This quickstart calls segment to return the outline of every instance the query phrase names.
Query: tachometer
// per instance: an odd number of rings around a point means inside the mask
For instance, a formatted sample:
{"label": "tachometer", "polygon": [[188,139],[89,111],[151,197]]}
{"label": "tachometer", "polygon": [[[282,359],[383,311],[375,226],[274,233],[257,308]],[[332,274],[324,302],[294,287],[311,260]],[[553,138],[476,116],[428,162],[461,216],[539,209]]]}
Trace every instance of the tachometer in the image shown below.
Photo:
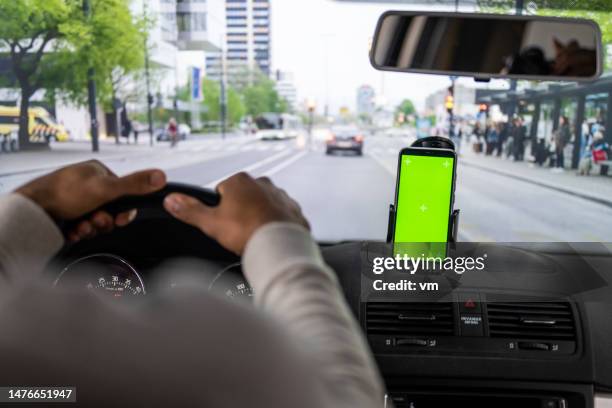
{"label": "tachometer", "polygon": [[134,296],[143,295],[146,293],[144,284],[142,279],[134,267],[121,257],[111,254],[94,254],[79,259],[73,262],[64,268],[53,285],[60,287],[80,287],[90,290],[102,292],[116,298],[121,298],[125,296]]}
{"label": "tachometer", "polygon": [[225,296],[231,298],[250,301],[254,294],[253,290],[244,277],[240,262],[229,266],[215,276],[210,285],[208,290]]}

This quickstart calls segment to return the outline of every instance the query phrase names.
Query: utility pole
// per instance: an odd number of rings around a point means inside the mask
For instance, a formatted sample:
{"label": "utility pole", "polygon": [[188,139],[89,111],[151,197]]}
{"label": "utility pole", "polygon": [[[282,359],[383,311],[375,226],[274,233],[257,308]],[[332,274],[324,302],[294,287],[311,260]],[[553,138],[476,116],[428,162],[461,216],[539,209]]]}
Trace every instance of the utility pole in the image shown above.
{"label": "utility pole", "polygon": [[[144,40],[145,71],[145,75],[147,98],[147,114],[149,137],[150,146],[153,146],[154,135],[153,126],[152,110],[152,106],[154,102],[154,98],[151,93],[150,78],[150,66],[148,44],[148,27],[145,33]],[[146,22],[148,18],[147,9],[147,0],[143,0],[143,13]]]}
{"label": "utility pole", "polygon": [[[179,115],[179,81],[178,62],[179,64],[178,57],[178,49],[175,53],[175,64],[174,68],[175,78],[175,89],[173,103],[174,117],[177,123],[177,127],[180,122]],[[177,130],[178,133],[178,127]]]}
{"label": "utility pole", "polygon": [[227,68],[225,52],[225,38],[222,39],[220,61],[221,65],[220,82],[220,110],[221,132],[222,139],[226,139],[227,127],[226,129],[227,107],[227,97],[226,93],[227,83],[227,77],[226,72]]}
{"label": "utility pole", "polygon": [[[524,0],[515,0],[515,15],[522,15],[524,6]],[[509,108],[508,112],[509,120],[512,120],[512,118],[516,112],[516,99],[511,99]],[[512,96],[514,97],[514,93],[517,89],[517,80],[513,79],[510,82],[510,91],[513,92]]]}
{"label": "utility pole", "polygon": [[453,139],[454,135],[454,124],[455,116],[454,118],[455,98],[455,86],[457,78],[456,76],[450,76],[451,85],[448,89],[448,93],[445,102],[445,107],[449,115],[449,138]]}
{"label": "utility pole", "polygon": [[[96,86],[94,78],[95,73],[94,68],[90,66],[87,72],[88,84],[87,83],[88,91],[88,102],[91,125],[91,130],[90,128],[92,143],[92,152],[99,152],[99,140],[96,99]],[[89,20],[91,15],[91,10],[89,0],[83,0],[83,11],[86,19]]]}

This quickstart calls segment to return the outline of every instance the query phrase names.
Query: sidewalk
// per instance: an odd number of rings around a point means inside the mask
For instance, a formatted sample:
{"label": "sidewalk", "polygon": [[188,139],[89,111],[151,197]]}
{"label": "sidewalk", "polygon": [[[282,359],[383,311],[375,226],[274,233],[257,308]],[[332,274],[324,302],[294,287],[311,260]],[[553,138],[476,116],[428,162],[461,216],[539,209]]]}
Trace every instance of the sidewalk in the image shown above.
{"label": "sidewalk", "polygon": [[[127,144],[123,139],[121,144],[116,145],[114,139],[100,140],[100,152],[92,153],[90,141],[57,142],[52,144],[50,149],[46,150],[11,153],[0,153],[0,177],[48,171],[73,163],[92,159],[96,159],[106,163],[168,154],[170,151],[169,142],[157,142],[151,147],[148,140],[141,139],[137,145],[133,143]],[[206,143],[215,140],[220,140],[220,135],[194,135],[187,140],[180,142],[175,152],[180,152],[202,143]],[[237,135],[231,135],[227,138],[235,138]]]}
{"label": "sidewalk", "polygon": [[577,176],[577,170],[567,169],[561,173],[552,172],[549,167],[539,167],[534,164],[526,162],[515,162],[509,159],[502,159],[501,157],[489,156],[474,153],[469,144],[464,144],[462,148],[459,163],[465,166],[477,168],[537,185],[565,193],[612,207],[612,177],[598,175],[582,176]]}

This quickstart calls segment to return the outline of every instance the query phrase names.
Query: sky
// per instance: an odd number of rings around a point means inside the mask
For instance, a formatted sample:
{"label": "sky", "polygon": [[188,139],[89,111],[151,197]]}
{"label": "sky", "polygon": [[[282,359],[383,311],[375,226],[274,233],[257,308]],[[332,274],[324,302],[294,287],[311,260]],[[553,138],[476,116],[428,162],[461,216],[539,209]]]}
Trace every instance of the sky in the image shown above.
{"label": "sky", "polygon": [[365,84],[373,86],[382,102],[394,107],[405,98],[412,99],[419,109],[423,107],[426,96],[449,85],[449,77],[441,76],[380,72],[371,67],[368,56],[369,45],[379,16],[386,10],[408,8],[397,4],[368,4],[337,2],[332,0],[272,0],[272,62],[274,68],[293,73],[300,101],[311,99],[315,101],[319,112],[323,112],[324,106],[329,103],[329,114],[337,114],[340,107],[345,106],[355,112],[357,88]]}

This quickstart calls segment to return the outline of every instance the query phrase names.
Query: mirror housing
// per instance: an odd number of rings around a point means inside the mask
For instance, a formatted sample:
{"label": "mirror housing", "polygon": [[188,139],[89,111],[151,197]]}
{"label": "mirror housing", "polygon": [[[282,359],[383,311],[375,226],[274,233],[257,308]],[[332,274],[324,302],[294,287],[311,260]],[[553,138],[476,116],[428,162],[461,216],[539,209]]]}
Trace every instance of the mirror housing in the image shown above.
{"label": "mirror housing", "polygon": [[590,81],[599,77],[603,70],[603,50],[601,32],[596,22],[586,19],[494,14],[454,13],[400,11],[387,11],[379,19],[370,52],[371,65],[378,70],[452,76],[467,76],[482,79],[497,78],[535,80]]}

